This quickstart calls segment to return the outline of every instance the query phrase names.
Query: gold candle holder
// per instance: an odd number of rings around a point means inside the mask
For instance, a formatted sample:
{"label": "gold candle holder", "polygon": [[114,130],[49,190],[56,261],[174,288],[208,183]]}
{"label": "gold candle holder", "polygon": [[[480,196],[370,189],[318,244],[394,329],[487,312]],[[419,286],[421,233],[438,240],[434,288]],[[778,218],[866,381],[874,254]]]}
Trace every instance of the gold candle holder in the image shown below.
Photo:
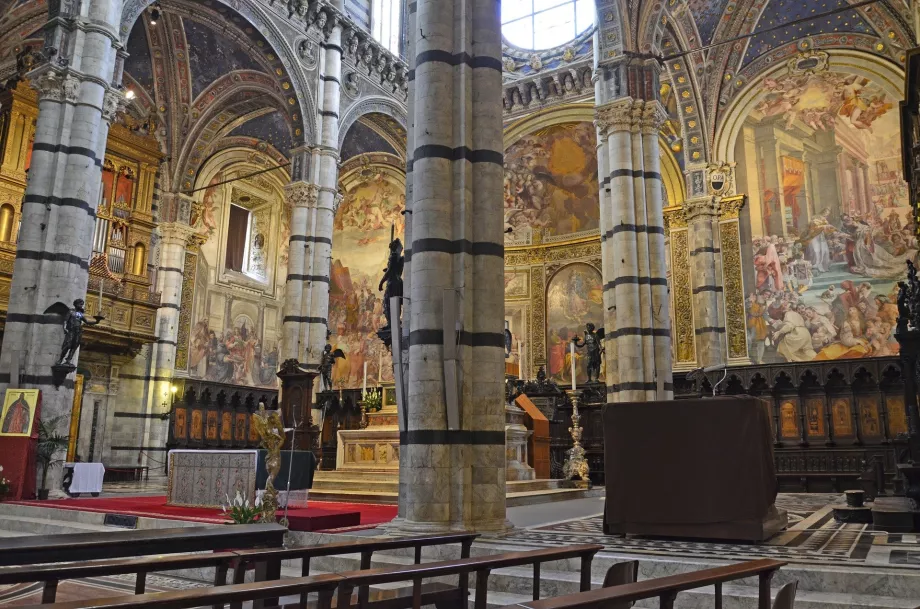
{"label": "gold candle holder", "polygon": [[581,444],[582,435],[583,429],[580,425],[580,414],[578,408],[579,398],[576,391],[570,391],[569,396],[573,407],[571,419],[572,425],[568,428],[573,440],[573,447],[567,451],[567,458],[563,466],[563,475],[566,480],[571,480],[576,477],[585,482],[589,483],[589,466],[585,456],[585,451]]}

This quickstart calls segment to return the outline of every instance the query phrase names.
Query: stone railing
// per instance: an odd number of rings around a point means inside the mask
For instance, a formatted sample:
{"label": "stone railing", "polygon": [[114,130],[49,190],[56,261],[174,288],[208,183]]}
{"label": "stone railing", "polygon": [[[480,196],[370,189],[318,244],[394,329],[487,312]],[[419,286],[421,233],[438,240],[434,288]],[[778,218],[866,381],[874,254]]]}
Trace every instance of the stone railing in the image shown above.
{"label": "stone railing", "polygon": [[552,104],[556,104],[563,101],[569,102],[591,98],[594,94],[592,58],[587,58],[550,71],[540,71],[528,76],[504,84],[503,106],[506,119]]}

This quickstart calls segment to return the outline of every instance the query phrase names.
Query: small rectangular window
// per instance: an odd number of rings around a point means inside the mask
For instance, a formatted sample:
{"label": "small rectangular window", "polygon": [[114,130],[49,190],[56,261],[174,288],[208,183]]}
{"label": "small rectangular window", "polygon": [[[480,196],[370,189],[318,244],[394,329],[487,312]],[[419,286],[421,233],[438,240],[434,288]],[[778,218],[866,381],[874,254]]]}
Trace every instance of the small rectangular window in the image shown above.
{"label": "small rectangular window", "polygon": [[244,263],[248,240],[248,234],[250,219],[250,212],[244,208],[231,204],[230,209],[228,227],[228,232],[226,252],[226,268],[241,273],[244,271]]}

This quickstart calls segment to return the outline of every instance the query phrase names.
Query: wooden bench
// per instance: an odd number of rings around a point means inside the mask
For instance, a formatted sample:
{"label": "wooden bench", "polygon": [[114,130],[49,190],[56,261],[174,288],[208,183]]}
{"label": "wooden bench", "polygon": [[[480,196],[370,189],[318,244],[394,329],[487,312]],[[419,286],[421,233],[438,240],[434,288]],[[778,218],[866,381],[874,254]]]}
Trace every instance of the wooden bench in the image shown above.
{"label": "wooden bench", "polygon": [[0,566],[31,565],[43,563],[76,562],[103,559],[124,558],[158,554],[172,554],[282,546],[286,528],[277,524],[255,524],[247,525],[156,529],[0,538]]}
{"label": "wooden bench", "polygon": [[[414,564],[420,564],[423,547],[461,544],[460,558],[469,558],[470,549],[478,534],[452,534],[446,535],[399,538],[383,540],[363,540],[359,538],[352,541],[309,547],[242,551],[237,553],[239,558],[234,570],[233,583],[242,583],[248,567],[258,563],[266,563],[262,572],[267,580],[280,578],[282,561],[302,559],[301,576],[310,576],[310,562],[312,558],[333,556],[360,552],[360,570],[370,569],[373,552],[400,549],[414,549]],[[451,591],[442,586],[434,585],[424,591],[429,605],[445,601],[444,595],[452,599]],[[362,586],[359,590],[359,598],[368,599],[368,586]]]}
{"label": "wooden bench", "polygon": [[[148,573],[200,568],[215,568],[214,586],[226,585],[228,570],[234,569],[233,583],[242,583],[247,567],[257,566],[256,580],[264,581],[280,579],[281,560],[302,559],[302,576],[309,576],[310,558],[355,553],[361,553],[361,569],[369,568],[374,551],[409,548],[414,549],[416,565],[420,562],[422,547],[461,543],[461,558],[469,557],[470,548],[478,534],[455,534],[449,535],[377,540],[357,538],[353,541],[301,548],[256,549],[206,554],[193,554],[78,562],[66,564],[49,564],[0,567],[0,585],[40,582],[44,583],[42,603],[55,603],[58,583],[65,580],[128,574],[136,574],[135,594],[144,594],[146,587],[146,577]],[[435,593],[437,587],[432,587],[431,592],[435,601],[441,599]]]}
{"label": "wooden bench", "polygon": [[536,600],[509,606],[504,609],[604,609],[619,608],[644,599],[659,598],[660,609],[672,609],[676,595],[681,592],[711,585],[715,585],[715,609],[722,609],[722,583],[757,576],[759,581],[758,609],[770,609],[770,583],[776,571],[785,566],[785,562],[769,559],[760,559],[732,565],[659,578],[608,588],[603,588],[542,600]]}
{"label": "wooden bench", "polygon": [[[356,588],[399,582],[412,582],[412,604],[403,603],[398,606],[419,609],[423,606],[422,583],[424,579],[436,578],[459,575],[459,584],[457,588],[460,599],[467,599],[469,574],[473,572],[476,576],[475,609],[486,609],[489,575],[492,570],[533,564],[533,599],[539,599],[540,589],[540,565],[544,562],[580,558],[580,590],[586,591],[591,589],[591,564],[596,553],[602,549],[603,545],[583,544],[486,556],[400,567],[340,573],[344,579],[339,586],[337,608],[351,607],[352,592]],[[356,607],[360,609],[370,606],[377,607],[378,603],[369,603],[359,595]]]}
{"label": "wooden bench", "polygon": [[[476,574],[476,609],[485,609],[489,573],[495,569],[527,565],[534,565],[534,598],[539,598],[540,564],[550,561],[581,558],[581,590],[589,590],[591,583],[591,565],[594,555],[604,546],[598,545],[577,545],[503,554],[382,569],[375,569],[297,578],[232,584],[218,587],[159,593],[40,605],[44,609],[180,609],[204,606],[220,607],[224,605],[239,606],[244,602],[253,601],[255,606],[274,607],[280,597],[299,596],[298,607],[306,608],[309,593],[318,593],[317,609],[329,609],[334,589],[338,588],[338,607],[343,609],[351,606],[352,592],[365,586],[412,581],[411,596],[392,596],[371,602],[359,593],[356,606],[392,609],[419,609],[428,603],[451,600],[450,607],[465,607],[467,602],[469,573]],[[452,588],[452,597],[445,594],[423,594],[423,580],[459,575],[459,585]]]}
{"label": "wooden bench", "polygon": [[267,599],[312,593],[318,593],[317,609],[330,609],[333,596],[342,579],[340,575],[328,574],[299,578],[238,584],[218,587],[146,594],[38,605],[32,608],[61,609],[186,609],[206,606],[221,607],[227,604],[238,605],[249,601],[271,606]]}

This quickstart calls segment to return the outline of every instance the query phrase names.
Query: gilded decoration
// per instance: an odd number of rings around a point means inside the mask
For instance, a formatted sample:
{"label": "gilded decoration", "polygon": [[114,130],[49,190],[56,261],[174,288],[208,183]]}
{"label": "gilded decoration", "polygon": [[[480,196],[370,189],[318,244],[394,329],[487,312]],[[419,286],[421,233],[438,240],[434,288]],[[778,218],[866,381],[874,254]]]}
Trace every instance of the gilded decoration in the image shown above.
{"label": "gilded decoration", "polygon": [[694,331],[692,287],[691,286],[689,237],[687,229],[671,231],[671,289],[674,300],[673,334],[675,338],[675,346],[676,366],[682,366],[693,365],[696,361]]}
{"label": "gilded decoration", "polygon": [[186,252],[185,258],[179,314],[179,318],[177,338],[177,346],[175,362],[175,369],[184,370],[188,368],[189,341],[195,282],[197,267],[197,254]]}
{"label": "gilded decoration", "polygon": [[726,326],[728,346],[728,356],[730,360],[742,360],[747,363],[748,352],[747,347],[746,316],[744,298],[739,223],[737,219],[720,222],[720,236],[722,251],[723,282],[726,316]]}
{"label": "gilded decoration", "polygon": [[663,210],[664,227],[667,235],[673,230],[687,227],[687,220],[686,213],[682,206],[673,206]]}

